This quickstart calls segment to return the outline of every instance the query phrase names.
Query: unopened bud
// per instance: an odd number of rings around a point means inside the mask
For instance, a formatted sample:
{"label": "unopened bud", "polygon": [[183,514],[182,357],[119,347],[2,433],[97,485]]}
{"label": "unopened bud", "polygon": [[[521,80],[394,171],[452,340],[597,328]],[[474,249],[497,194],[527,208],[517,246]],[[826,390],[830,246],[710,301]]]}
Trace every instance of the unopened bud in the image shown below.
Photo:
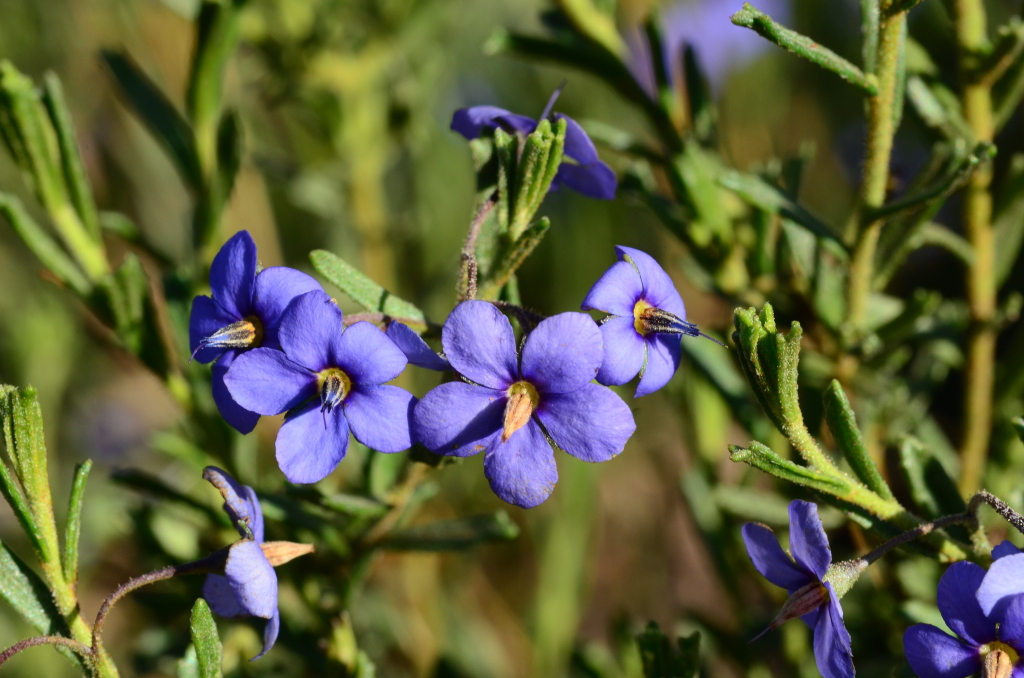
{"label": "unopened bud", "polygon": [[282,541],[275,541],[273,542],[264,542],[260,544],[262,550],[264,555],[273,567],[282,565],[300,556],[315,552],[315,546],[312,544],[305,544]]}

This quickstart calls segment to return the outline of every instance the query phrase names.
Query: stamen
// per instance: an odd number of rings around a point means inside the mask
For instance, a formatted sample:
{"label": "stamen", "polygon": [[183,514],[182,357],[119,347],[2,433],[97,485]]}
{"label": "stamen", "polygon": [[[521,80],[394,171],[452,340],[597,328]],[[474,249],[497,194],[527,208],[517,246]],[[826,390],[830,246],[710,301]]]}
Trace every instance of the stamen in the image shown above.
{"label": "stamen", "polygon": [[1014,663],[1009,654],[1002,649],[997,649],[985,655],[981,674],[982,678],[1009,678],[1013,673]]}
{"label": "stamen", "polygon": [[312,544],[306,544],[281,541],[265,542],[259,544],[264,555],[273,567],[277,567],[303,555],[315,552],[315,546]]}
{"label": "stamen", "polygon": [[351,389],[351,381],[343,371],[337,368],[330,368],[319,373],[320,391],[322,404],[320,410],[323,415],[325,428],[326,428],[326,415],[341,404]]}
{"label": "stamen", "polygon": [[501,439],[502,442],[507,442],[511,435],[528,423],[539,402],[539,396],[533,385],[525,381],[520,381],[513,384],[508,391],[508,399],[504,413],[504,422]]}
{"label": "stamen", "polygon": [[697,326],[667,311],[656,307],[642,299],[637,301],[634,307],[634,326],[638,333],[645,336],[651,333],[655,333],[704,337],[723,346],[722,342],[701,332]]}
{"label": "stamen", "polygon": [[263,336],[262,325],[258,318],[252,316],[221,328],[209,336],[200,341],[190,360],[200,351],[206,348],[248,348],[257,347],[261,344]]}
{"label": "stamen", "polygon": [[559,86],[554,91],[550,97],[541,115],[538,119],[538,122],[547,119],[551,112],[556,101],[567,84],[568,80],[563,80]]}

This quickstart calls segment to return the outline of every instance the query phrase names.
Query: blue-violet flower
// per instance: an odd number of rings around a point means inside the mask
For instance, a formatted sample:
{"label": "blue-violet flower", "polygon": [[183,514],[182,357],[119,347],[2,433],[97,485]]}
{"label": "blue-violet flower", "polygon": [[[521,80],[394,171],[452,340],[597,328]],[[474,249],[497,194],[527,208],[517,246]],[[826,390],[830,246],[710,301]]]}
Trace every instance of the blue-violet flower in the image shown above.
{"label": "blue-violet flower", "polygon": [[639,373],[641,378],[635,394],[639,398],[665,386],[679,367],[681,356],[680,335],[701,336],[700,329],[686,321],[685,306],[670,277],[652,257],[637,249],[617,245],[616,249],[619,259],[595,283],[582,302],[582,310],[599,310],[611,315],[601,323],[604,346],[604,357],[596,379],[604,385],[624,385]]}
{"label": "blue-violet flower", "polygon": [[995,561],[988,572],[977,564],[963,561],[955,563],[948,568],[939,581],[936,601],[943,619],[955,637],[930,624],[916,624],[908,628],[904,636],[906,660],[919,678],[965,678],[988,666],[988,675],[1004,678],[1024,676],[1024,599],[1022,581],[1024,574],[1024,555],[1007,541],[992,551]]}
{"label": "blue-violet flower", "polygon": [[197,296],[193,303],[190,320],[190,343],[195,359],[203,363],[216,362],[213,367],[212,394],[221,414],[228,423],[243,434],[252,431],[260,415],[241,406],[232,398],[224,383],[225,375],[238,355],[247,350],[258,347],[278,348],[278,331],[281,315],[290,302],[299,295],[322,288],[315,279],[299,271],[284,267],[271,267],[258,271],[256,246],[248,231],[241,231],[228,240],[215,257],[210,272],[211,297]]}
{"label": "blue-violet flower", "polygon": [[436,454],[465,457],[484,452],[484,471],[494,493],[507,502],[526,508],[540,504],[552,493],[558,474],[549,438],[556,446],[583,461],[605,462],[620,453],[636,427],[629,407],[610,389],[591,383],[602,361],[601,335],[595,323],[583,313],[563,313],[543,320],[528,335],[518,356],[515,336],[509,320],[491,303],[473,300],[460,303],[447,318],[442,330],[442,347],[452,366],[466,381],[447,382],[430,391],[414,409],[413,424],[416,438]]}
{"label": "blue-violet flower", "polygon": [[217,488],[224,499],[224,509],[243,538],[229,548],[224,575],[208,574],[203,586],[203,595],[213,611],[222,617],[257,616],[268,620],[264,630],[264,648],[254,659],[262,657],[275,643],[280,627],[277,578],[273,567],[261,548],[264,538],[264,525],[261,507],[253,488],[240,484],[222,469],[211,466],[204,469],[203,477]]}
{"label": "blue-violet flower", "polygon": [[292,483],[315,483],[330,474],[347,453],[349,429],[359,442],[379,452],[392,453],[410,448],[409,418],[416,398],[399,387],[384,384],[401,374],[407,363],[406,355],[377,327],[363,320],[345,328],[341,308],[322,291],[313,291],[298,297],[283,313],[278,337],[282,351],[258,348],[239,356],[224,380],[233,397],[246,408],[265,415],[288,413],[276,439],[276,455],[280,468]]}
{"label": "blue-violet flower", "polygon": [[790,528],[789,538],[792,557],[784,551],[770,528],[757,522],[743,525],[742,534],[748,554],[757,571],[772,583],[787,590],[791,596],[769,628],[776,628],[789,619],[800,617],[813,629],[814,654],[818,668],[824,678],[852,678],[854,674],[850,636],[843,622],[843,614],[835,588],[825,577],[832,563],[832,554],[815,505],[795,499],[789,506]]}
{"label": "blue-violet flower", "polygon": [[[566,133],[564,145],[564,155],[576,162],[572,163],[563,161],[552,183],[553,188],[563,186],[586,196],[599,199],[614,199],[617,183],[615,172],[600,159],[592,141],[580,125],[564,114],[556,113],[553,119],[566,121]],[[450,129],[470,140],[480,137],[485,129],[500,128],[511,134],[528,135],[535,130],[540,120],[547,119],[560,92],[556,91],[549,100],[541,117],[537,120],[493,106],[478,106],[457,110],[453,116]]]}

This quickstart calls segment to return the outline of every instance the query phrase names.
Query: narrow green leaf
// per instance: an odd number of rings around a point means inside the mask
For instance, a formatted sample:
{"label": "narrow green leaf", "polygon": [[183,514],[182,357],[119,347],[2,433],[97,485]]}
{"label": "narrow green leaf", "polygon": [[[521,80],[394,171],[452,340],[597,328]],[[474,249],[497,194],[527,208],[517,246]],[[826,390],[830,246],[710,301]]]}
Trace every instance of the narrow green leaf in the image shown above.
{"label": "narrow green leaf", "polygon": [[379,518],[389,511],[389,506],[371,497],[339,493],[322,497],[319,502],[324,506],[339,513],[356,518]]}
{"label": "narrow green leaf", "polygon": [[232,110],[227,112],[222,118],[218,128],[217,141],[217,153],[218,191],[220,199],[226,203],[231,195],[244,153],[244,130],[241,118],[237,112]]}
{"label": "narrow green leaf", "polygon": [[515,540],[519,535],[520,529],[502,509],[493,514],[467,517],[414,526],[391,532],[380,544],[381,548],[393,550],[437,551],[463,550],[482,543]]}
{"label": "narrow green leaf", "polygon": [[595,5],[594,0],[557,0],[558,6],[567,16],[577,31],[589,40],[601,45],[611,53],[623,57],[628,53],[627,47],[620,34],[616,25],[614,13],[607,13],[602,11]]}
{"label": "narrow green leaf", "polygon": [[72,203],[83,225],[94,240],[101,243],[100,227],[96,206],[81,157],[69,111],[64,97],[62,85],[55,73],[49,71],[44,77],[43,101],[54,129],[59,147],[64,179]]}
{"label": "narrow green leaf", "polygon": [[993,227],[995,231],[995,242],[999,244],[995,251],[995,277],[997,286],[1001,287],[1007,280],[1012,272],[1024,243],[1024,155],[1018,154],[1011,159],[1009,177],[1005,186],[1000,190],[993,221]]}
{"label": "narrow green leaf", "polygon": [[669,640],[654,621],[648,623],[645,631],[636,637],[641,656],[645,678],[693,678],[700,667],[700,632],[695,632],[689,636],[678,638],[675,646]]}
{"label": "narrow green leaf", "polygon": [[776,23],[767,15],[759,11],[749,3],[745,3],[742,9],[731,17],[732,24],[752,29],[763,37],[785,49],[814,63],[838,75],[867,94],[873,96],[877,94],[877,84],[874,76],[867,75],[855,65],[809,38]]}
{"label": "narrow green leaf", "polygon": [[310,259],[314,268],[330,282],[348,294],[351,298],[369,311],[381,312],[388,316],[401,320],[418,332],[424,331],[426,327],[425,316],[416,306],[395,296],[337,256],[324,250],[316,250],[310,253]]}
{"label": "narrow green leaf", "polygon": [[197,21],[198,31],[196,51],[193,60],[186,100],[189,117],[197,130],[207,128],[212,132],[220,113],[225,68],[238,43],[238,2],[231,0],[224,2],[205,0],[202,5]]}
{"label": "narrow green leaf", "polygon": [[200,678],[198,660],[195,645],[191,643],[188,646],[184,655],[177,663],[177,678]]}
{"label": "narrow green leaf", "polygon": [[0,212],[11,225],[17,235],[48,270],[60,281],[65,284],[80,296],[84,297],[90,294],[92,286],[76,264],[27,212],[18,197],[5,193],[0,193]]}
{"label": "narrow green leaf", "polygon": [[482,299],[492,299],[496,298],[501,289],[515,273],[525,260],[539,244],[547,232],[550,226],[550,221],[547,217],[543,217],[525,230],[517,241],[504,249],[487,280],[480,284],[478,291],[478,297]]}
{"label": "narrow green leaf", "polygon": [[[714,99],[705,73],[701,67],[698,56],[692,45],[687,43],[683,52],[683,71],[690,117],[690,125],[694,135],[701,143],[707,146],[713,146],[715,141],[718,117]],[[660,58],[654,61],[661,62]]]}
{"label": "narrow green leaf", "polygon": [[753,175],[732,170],[725,170],[718,175],[718,184],[734,192],[752,205],[771,212],[776,212],[805,228],[818,237],[829,240],[839,245],[837,254],[845,257],[846,251],[839,234],[835,229],[817,218],[778,188]]}
{"label": "narrow green leaf", "polygon": [[902,439],[899,447],[901,467],[913,500],[927,518],[935,518],[940,516],[964,511],[966,506],[956,487],[956,483],[949,476],[937,458],[917,439],[911,436],[907,436]]}
{"label": "narrow green leaf", "polygon": [[876,70],[877,49],[879,38],[880,14],[880,0],[860,0],[862,48],[862,55],[864,71],[868,74],[874,74]]}
{"label": "narrow green leaf", "polygon": [[78,581],[78,554],[82,509],[86,485],[89,473],[92,467],[92,460],[86,460],[85,462],[77,465],[70,497],[65,531],[64,548],[62,563],[65,579],[73,585]]}
{"label": "narrow green leaf", "polygon": [[102,56],[118,83],[123,94],[134,111],[169,153],[186,184],[196,190],[200,190],[204,184],[196,153],[192,128],[157,86],[130,57],[123,53],[103,51]]}
{"label": "narrow green leaf", "polygon": [[45,566],[59,566],[60,556],[55,519],[48,476],[47,452],[45,443],[41,410],[35,389],[30,387],[20,388],[0,385],[0,410],[8,453],[24,494],[24,499],[31,514],[33,530],[38,539],[40,563]]}
{"label": "narrow green leaf", "polygon": [[981,84],[991,86],[1004,76],[1013,64],[1024,52],[1024,23],[1019,16],[1011,16],[1008,22],[997,29],[991,50],[986,54],[973,77],[974,81]]}
{"label": "narrow green leaf", "polygon": [[947,139],[973,139],[973,132],[964,118],[958,100],[940,83],[930,84],[916,74],[907,79],[906,94],[914,109],[926,125],[934,129]]}
{"label": "narrow green leaf", "polygon": [[198,598],[192,610],[190,625],[192,639],[197,659],[198,673],[199,678],[222,678],[222,647],[218,634],[217,627],[207,602],[203,598]]}
{"label": "narrow green leaf", "polygon": [[859,430],[853,410],[838,380],[833,379],[823,393],[824,416],[830,430],[854,473],[866,486],[884,499],[893,499],[892,493],[867,449]]}
{"label": "narrow green leaf", "polygon": [[749,448],[730,446],[730,457],[732,461],[746,463],[768,474],[789,482],[822,492],[841,497],[846,495],[851,489],[849,484],[834,476],[824,474],[781,458],[765,445],[752,441]]}
{"label": "narrow green leaf", "polygon": [[1000,79],[996,82],[992,90],[994,127],[997,134],[1011,120],[1024,94],[1024,54],[1019,54]]}

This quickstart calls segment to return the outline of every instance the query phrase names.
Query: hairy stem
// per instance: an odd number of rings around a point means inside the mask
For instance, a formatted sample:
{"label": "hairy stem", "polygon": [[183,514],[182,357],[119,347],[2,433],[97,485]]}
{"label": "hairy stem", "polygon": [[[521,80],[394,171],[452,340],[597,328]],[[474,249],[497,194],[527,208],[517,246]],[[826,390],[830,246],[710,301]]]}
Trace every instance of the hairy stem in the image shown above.
{"label": "hairy stem", "polygon": [[993,508],[996,512],[1022,534],[1024,534],[1024,516],[1018,513],[1011,508],[1003,501],[985,490],[981,490],[974,495],[971,500],[968,507],[967,513],[976,519],[976,515],[982,504],[986,504]]}
{"label": "hairy stem", "polygon": [[[883,15],[880,26],[877,59],[878,92],[868,99],[866,151],[861,188],[858,220],[878,209],[884,203],[889,175],[889,167],[895,129],[894,108],[898,75],[900,42],[906,19],[905,11]],[[863,330],[873,273],[875,255],[883,223],[880,218],[859,225],[859,233],[850,235],[857,238],[850,268],[848,286],[848,321],[852,329],[858,333]]]}
{"label": "hairy stem", "polygon": [[53,645],[66,647],[84,659],[87,665],[91,665],[93,656],[92,650],[84,644],[62,636],[40,636],[23,640],[19,642],[0,653],[0,665],[4,664],[16,654],[31,647],[42,645]]}
{"label": "hairy stem", "polygon": [[[966,283],[971,326],[968,337],[963,438],[961,444],[962,473],[959,484],[962,494],[970,494],[979,488],[990,439],[996,331],[993,324],[996,307],[996,288],[994,258],[994,232],[992,226],[991,165],[984,165],[974,173],[966,189],[963,202],[963,215],[965,230],[975,255],[967,270]],[[982,0],[955,0],[954,8],[958,53],[962,81],[961,98],[965,118],[973,131],[976,141],[992,141],[994,132],[991,85],[974,77],[980,55],[987,45],[985,9]]]}
{"label": "hairy stem", "polygon": [[869,564],[874,562],[890,550],[931,533],[935,530],[954,524],[970,524],[976,522],[976,517],[970,511],[966,513],[950,515],[929,522],[923,523],[914,528],[903,533],[879,546],[859,559]]}

